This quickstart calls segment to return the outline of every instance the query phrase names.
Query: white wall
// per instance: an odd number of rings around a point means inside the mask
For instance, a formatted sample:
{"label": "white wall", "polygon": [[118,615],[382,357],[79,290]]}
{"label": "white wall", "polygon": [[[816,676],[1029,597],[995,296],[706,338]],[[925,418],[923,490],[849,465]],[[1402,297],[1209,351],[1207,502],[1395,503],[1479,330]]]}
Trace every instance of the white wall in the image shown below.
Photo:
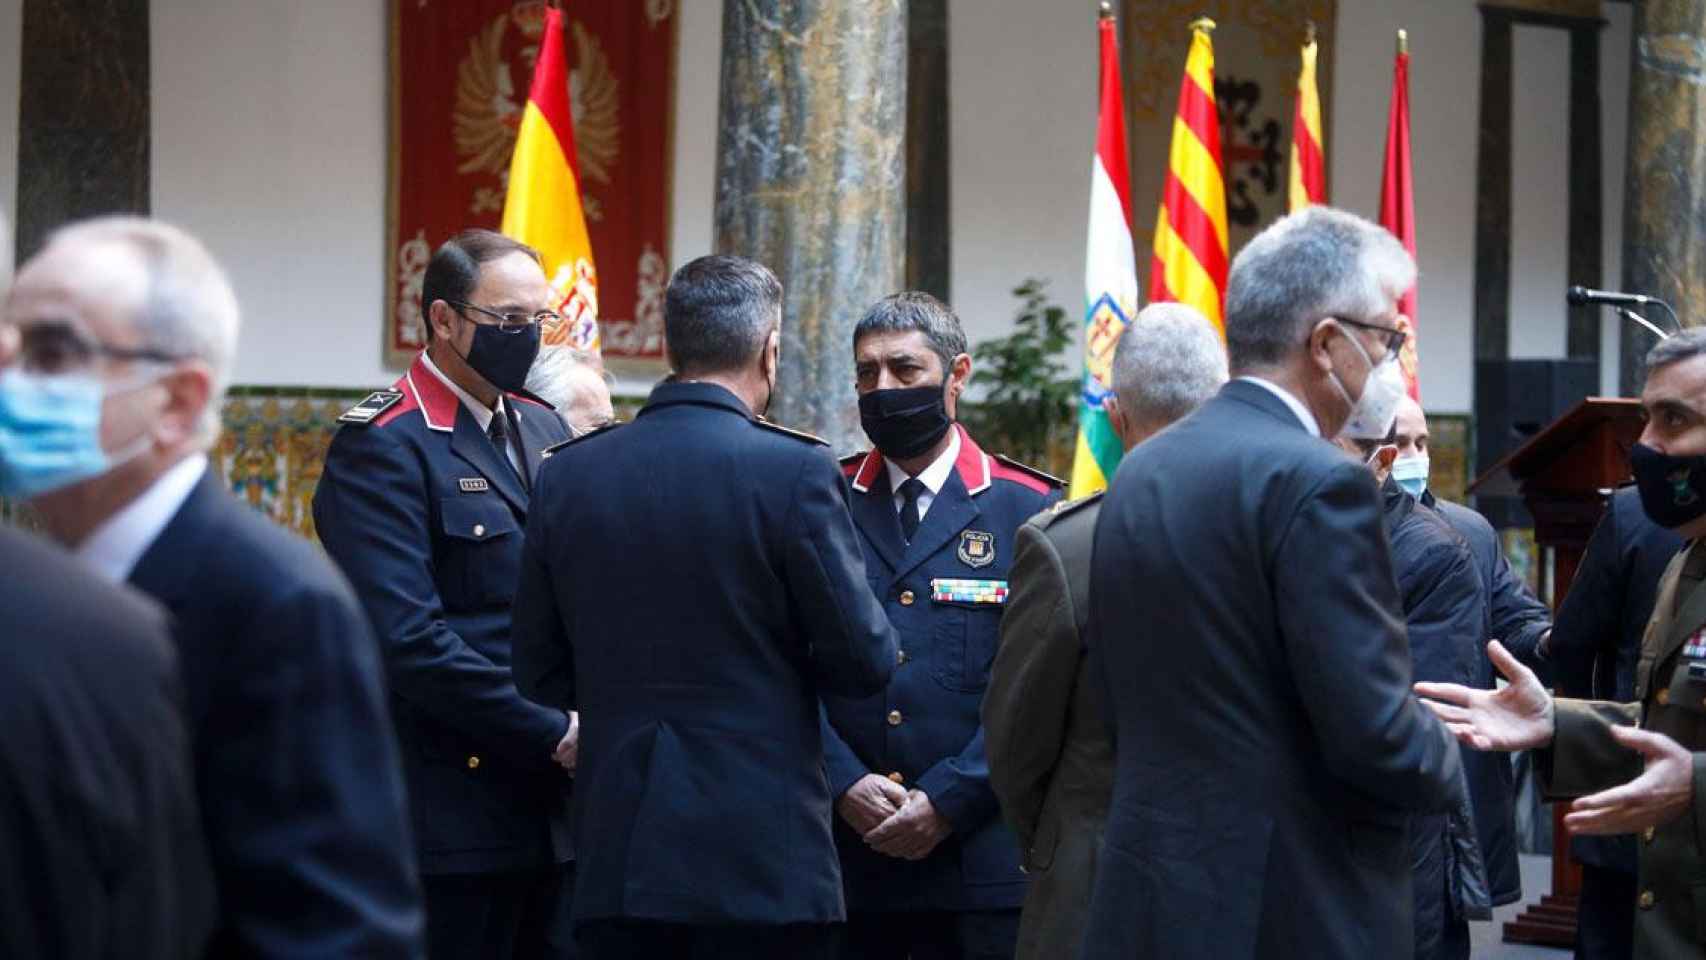
{"label": "white wall", "polygon": [[[369,386],[392,378],[380,365],[385,171],[385,17],[383,0],[154,0],[152,18],[155,212],[201,233],[232,271],[246,312],[238,381],[255,383]],[[952,284],[957,307],[973,340],[1003,333],[1014,311],[1010,288],[1029,275],[1047,279],[1053,299],[1074,311],[1079,303],[1095,106],[1093,0],[950,0]],[[1340,0],[1334,90],[1325,92],[1326,132],[1333,202],[1371,216],[1378,200],[1394,30],[1408,27],[1413,55],[1411,100],[1421,270],[1422,377],[1428,405],[1442,412],[1470,407],[1475,164],[1480,17],[1472,0]],[[1524,29],[1517,38],[1517,133],[1512,346],[1515,355],[1558,354],[1562,349],[1563,196],[1567,75],[1562,33]],[[711,249],[721,0],[681,0],[671,258],[679,264]],[[1611,2],[1601,43],[1605,157],[1606,286],[1618,280],[1630,9]],[[16,130],[19,0],[0,0],[0,130]],[[15,197],[15,136],[0,138],[0,204]],[[1614,370],[1616,332],[1606,321],[1607,371]]]}

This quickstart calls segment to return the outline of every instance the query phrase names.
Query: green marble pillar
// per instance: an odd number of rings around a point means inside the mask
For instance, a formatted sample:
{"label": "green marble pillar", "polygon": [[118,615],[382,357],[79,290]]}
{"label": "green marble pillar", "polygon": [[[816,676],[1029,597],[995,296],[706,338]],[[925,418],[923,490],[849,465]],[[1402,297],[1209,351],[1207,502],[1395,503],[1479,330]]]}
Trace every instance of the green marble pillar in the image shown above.
{"label": "green marble pillar", "polygon": [[776,421],[823,436],[841,453],[867,445],[858,423],[851,352],[851,329],[870,302],[901,288],[905,277],[907,6],[903,0],[726,0],[724,9],[715,223],[715,250],[757,258],[777,274],[785,288],[781,378],[771,415]]}
{"label": "green marble pillar", "polygon": [[[1684,325],[1698,325],[1706,314],[1706,0],[1645,0],[1636,4],[1632,49],[1623,245],[1623,289],[1661,297],[1672,303]],[[1625,395],[1638,395],[1644,376],[1643,358],[1656,339],[1633,323],[1623,325],[1620,385]],[[1669,319],[1656,307],[1648,318],[1664,326]]]}

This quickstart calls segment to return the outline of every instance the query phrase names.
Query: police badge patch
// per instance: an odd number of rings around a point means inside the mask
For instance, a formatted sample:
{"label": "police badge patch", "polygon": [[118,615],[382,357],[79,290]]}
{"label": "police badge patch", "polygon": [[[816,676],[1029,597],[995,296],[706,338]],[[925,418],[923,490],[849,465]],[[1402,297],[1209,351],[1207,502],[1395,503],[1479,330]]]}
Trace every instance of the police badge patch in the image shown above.
{"label": "police badge patch", "polygon": [[991,564],[995,561],[994,540],[993,535],[987,532],[966,530],[962,532],[960,542],[957,549],[957,556],[964,563],[973,568],[981,568]]}

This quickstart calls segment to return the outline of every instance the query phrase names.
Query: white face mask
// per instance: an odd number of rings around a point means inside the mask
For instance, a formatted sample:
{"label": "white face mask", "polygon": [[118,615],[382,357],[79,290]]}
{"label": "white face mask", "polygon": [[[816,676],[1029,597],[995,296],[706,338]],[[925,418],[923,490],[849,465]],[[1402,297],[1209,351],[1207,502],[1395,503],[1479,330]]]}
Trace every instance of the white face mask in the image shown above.
{"label": "white face mask", "polygon": [[1422,455],[1398,459],[1394,462],[1391,474],[1395,482],[1413,497],[1419,498],[1426,492],[1430,465],[1428,456]]}
{"label": "white face mask", "polygon": [[1378,440],[1387,436],[1395,422],[1399,406],[1406,390],[1398,358],[1394,355],[1378,364],[1374,363],[1356,337],[1347,332],[1346,336],[1362,355],[1370,368],[1361,396],[1353,401],[1335,372],[1330,371],[1329,375],[1340,392],[1351,406],[1351,411],[1338,435],[1350,439]]}

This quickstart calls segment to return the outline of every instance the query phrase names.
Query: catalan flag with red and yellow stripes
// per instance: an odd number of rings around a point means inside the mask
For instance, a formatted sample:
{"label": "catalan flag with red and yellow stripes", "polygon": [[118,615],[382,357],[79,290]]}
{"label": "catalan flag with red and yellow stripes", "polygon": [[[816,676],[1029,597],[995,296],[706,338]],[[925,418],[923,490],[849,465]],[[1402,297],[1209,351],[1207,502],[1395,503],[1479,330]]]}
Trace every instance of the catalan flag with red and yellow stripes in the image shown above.
{"label": "catalan flag with red and yellow stripes", "polygon": [[1288,212],[1296,212],[1308,206],[1327,203],[1325,174],[1323,124],[1316,76],[1317,48],[1314,28],[1312,24],[1301,52],[1301,64],[1292,129],[1288,193]]}
{"label": "catalan flag with red and yellow stripes", "polygon": [[1167,174],[1155,233],[1149,292],[1150,302],[1176,301],[1195,307],[1224,335],[1223,308],[1229,261],[1228,231],[1218,113],[1214,90],[1213,21],[1203,18],[1194,22],[1172,136]]}
{"label": "catalan flag with red and yellow stripes", "polygon": [[511,165],[501,228],[504,234],[538,249],[564,323],[543,333],[546,345],[566,345],[596,353],[599,348],[596,271],[580,195],[562,11],[554,6],[548,9],[529,96],[521,119]]}

